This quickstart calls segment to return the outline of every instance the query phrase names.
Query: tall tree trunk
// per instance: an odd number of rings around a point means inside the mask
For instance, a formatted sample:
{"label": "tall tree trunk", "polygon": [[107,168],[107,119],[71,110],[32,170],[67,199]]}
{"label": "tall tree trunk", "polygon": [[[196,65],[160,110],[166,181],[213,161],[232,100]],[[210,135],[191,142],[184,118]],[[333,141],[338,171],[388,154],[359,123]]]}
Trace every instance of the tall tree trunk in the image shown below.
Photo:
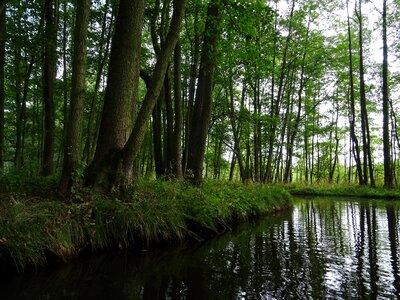
{"label": "tall tree trunk", "polygon": [[358,10],[356,10],[356,15],[358,20],[359,26],[358,34],[359,40],[359,62],[360,84],[360,96],[361,118],[363,146],[363,153],[364,157],[363,162],[363,184],[368,184],[368,174],[370,178],[370,182],[371,186],[375,186],[373,171],[371,152],[370,143],[370,137],[368,116],[366,100],[365,82],[364,73],[365,75],[364,66],[363,43],[363,19],[361,5],[361,0],[359,0],[358,5]]}
{"label": "tall tree trunk", "polygon": [[[350,111],[349,115],[350,131],[350,135],[353,145],[353,151],[359,183],[361,185],[363,181],[361,162],[359,144],[358,139],[355,133],[355,121],[356,117],[355,112],[355,98],[354,85],[353,62],[353,57],[352,53],[353,51],[351,33],[350,23],[350,19],[348,7],[348,0],[346,1],[347,17],[347,23],[348,41],[349,63],[349,70],[350,92]],[[351,172],[348,173],[351,174]]]}
{"label": "tall tree trunk", "polygon": [[5,52],[6,30],[6,0],[1,0],[0,3],[0,172],[4,165],[4,128],[5,124],[4,120],[5,88]]}
{"label": "tall tree trunk", "polygon": [[156,104],[153,109],[152,113],[153,135],[153,147],[155,164],[155,168],[156,176],[160,177],[165,175],[165,170],[163,150],[162,143],[162,124],[161,120],[162,116],[161,114],[162,108],[162,104],[165,94],[161,91]]}
{"label": "tall tree trunk", "polygon": [[305,88],[306,82],[304,76],[306,64],[306,56],[308,49],[308,44],[310,24],[310,20],[309,18],[307,29],[304,48],[302,56],[300,76],[300,80],[297,98],[298,100],[298,107],[296,117],[290,138],[287,150],[287,158],[286,162],[284,178],[284,182],[287,183],[290,181],[291,175],[292,163],[292,159],[294,151],[294,144],[298,131],[298,127],[299,127],[302,108],[303,103],[303,89]]}
{"label": "tall tree trunk", "polygon": [[[274,97],[274,93],[272,93],[271,104],[270,112],[272,119],[268,141],[268,151],[266,169],[265,178],[268,183],[272,180],[272,166],[274,143],[275,145],[276,131],[278,126],[277,121],[279,118],[279,110],[283,95],[285,78],[287,65],[287,58],[289,47],[289,43],[292,37],[293,21],[292,21],[294,13],[295,1],[293,0],[291,6],[290,14],[289,19],[289,23],[288,34],[286,38],[285,43],[282,60],[280,74],[279,79],[278,92],[275,100]],[[274,60],[273,64],[275,70],[275,62],[276,58],[275,52],[276,42],[274,42]]]}
{"label": "tall tree trunk", "polygon": [[187,164],[188,160],[189,142],[190,135],[191,129],[191,123],[193,116],[193,108],[196,90],[196,80],[198,76],[198,70],[200,62],[200,53],[201,37],[199,31],[199,10],[197,5],[196,7],[194,21],[194,35],[191,41],[190,46],[190,52],[191,62],[189,80],[189,90],[187,108],[185,119],[184,147],[182,155],[182,173],[186,175]]}
{"label": "tall tree trunk", "polygon": [[58,191],[62,194],[67,194],[73,183],[73,174],[79,164],[81,153],[81,140],[85,90],[86,64],[87,56],[86,58],[87,38],[91,0],[81,0],[77,2],[76,11],[74,37],[74,49],[72,65],[72,80],[69,116],[67,127],[62,173]]}
{"label": "tall tree trunk", "polygon": [[51,175],[54,171],[54,157],[55,135],[55,97],[54,88],[56,76],[57,62],[56,48],[57,40],[57,31],[55,3],[58,0],[45,0],[44,5],[45,27],[45,48],[44,57],[43,80],[44,119],[44,129],[43,152],[41,171],[41,175],[46,176]]}
{"label": "tall tree trunk", "polygon": [[[234,148],[233,150],[235,159],[232,158],[232,162],[238,160],[239,167],[241,180],[245,183],[248,179],[245,170],[243,160],[243,156],[241,151],[240,142],[241,142],[240,137],[239,130],[240,132],[240,126],[239,122],[235,122],[235,115],[234,117],[235,109],[234,100],[233,85],[232,76],[229,76],[229,112],[230,124],[231,124],[234,141]],[[243,87],[242,92],[242,97],[245,93],[245,87]],[[234,175],[232,170],[230,178]]]}
{"label": "tall tree trunk", "polygon": [[[335,125],[335,148],[334,152],[333,163],[332,162],[332,155],[330,155],[330,165],[331,163],[329,174],[329,182],[331,183],[333,182],[333,178],[337,162],[338,162],[338,152],[339,146],[338,127],[339,109],[339,105],[340,104],[336,103],[336,117],[334,122],[333,122]],[[332,148],[332,142],[330,139],[330,144]]]}
{"label": "tall tree trunk", "polygon": [[97,139],[97,134],[98,128],[97,124],[98,114],[98,93],[99,91],[104,69],[106,65],[108,56],[110,50],[111,38],[114,26],[114,10],[113,8],[109,23],[107,25],[107,17],[109,10],[109,1],[111,0],[106,0],[104,7],[104,12],[102,22],[102,28],[100,41],[98,53],[98,63],[96,73],[96,77],[93,95],[91,98],[89,114],[86,131],[86,137],[84,149],[84,158],[87,163],[89,163],[93,157],[94,153],[93,149],[96,143]]}
{"label": "tall tree trunk", "polygon": [[144,0],[133,1],[127,0],[120,0],[118,15],[116,19],[115,31],[112,43],[108,73],[107,85],[105,93],[104,104],[95,154],[92,162],[86,170],[85,175],[85,180],[86,184],[100,190],[109,190],[115,181],[117,162],[116,158],[126,143],[127,123],[128,113],[130,110],[128,106],[132,104],[132,99],[137,100],[138,91],[141,39],[145,4]]}
{"label": "tall tree trunk", "polygon": [[24,164],[24,142],[25,138],[26,116],[26,112],[30,79],[34,63],[35,57],[33,54],[26,66],[27,70],[25,71],[23,89],[21,102],[17,113],[16,140],[16,147],[14,161],[16,169],[22,168]]}
{"label": "tall tree trunk", "polygon": [[187,169],[185,177],[190,180],[193,184],[197,185],[202,182],[202,173],[206,141],[211,113],[213,84],[214,78],[214,70],[216,62],[217,42],[220,34],[219,25],[221,18],[222,0],[212,0],[208,6],[204,37],[203,41],[200,66],[193,117],[191,124],[192,128],[190,134]]}
{"label": "tall tree trunk", "polygon": [[182,154],[181,138],[182,134],[182,96],[181,73],[181,45],[178,39],[174,52],[174,101],[175,119],[173,136],[172,147],[171,159],[172,167],[172,174],[177,180],[183,178],[181,158]]}
{"label": "tall tree trunk", "polygon": [[388,74],[388,56],[387,33],[387,9],[386,0],[383,0],[383,16],[382,14],[383,22],[383,34],[382,38],[383,42],[383,53],[382,76],[383,84],[382,88],[383,114],[383,134],[384,174],[384,186],[390,188],[393,186],[393,179],[391,167],[390,142],[389,119],[389,97]]}
{"label": "tall tree trunk", "polygon": [[145,134],[148,122],[155,104],[162,88],[166,72],[180,34],[182,21],[186,5],[187,0],[174,0],[174,7],[173,14],[168,32],[166,36],[165,42],[162,46],[160,54],[157,59],[147,92],[144,99],[131,134],[122,152],[122,159],[120,162],[118,170],[118,176],[116,181],[116,185],[118,188],[125,189],[131,182],[133,178],[132,168],[134,161],[138,154]]}

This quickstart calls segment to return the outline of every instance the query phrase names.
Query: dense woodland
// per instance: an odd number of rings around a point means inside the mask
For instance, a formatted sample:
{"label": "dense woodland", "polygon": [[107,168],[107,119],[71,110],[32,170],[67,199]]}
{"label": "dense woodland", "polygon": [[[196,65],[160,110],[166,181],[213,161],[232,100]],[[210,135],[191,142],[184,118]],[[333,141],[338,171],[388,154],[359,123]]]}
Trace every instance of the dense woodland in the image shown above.
{"label": "dense woodland", "polygon": [[398,62],[400,22],[399,1],[337,0],[333,1],[227,0],[52,0],[30,1],[0,0],[0,167],[5,174],[19,170],[30,176],[58,176],[60,194],[68,194],[74,185],[83,185],[97,191],[124,189],[137,177],[161,177],[187,180],[198,185],[205,177],[248,182],[272,183],[277,182],[344,182],[391,187],[398,184],[400,167],[399,115],[400,111]]}

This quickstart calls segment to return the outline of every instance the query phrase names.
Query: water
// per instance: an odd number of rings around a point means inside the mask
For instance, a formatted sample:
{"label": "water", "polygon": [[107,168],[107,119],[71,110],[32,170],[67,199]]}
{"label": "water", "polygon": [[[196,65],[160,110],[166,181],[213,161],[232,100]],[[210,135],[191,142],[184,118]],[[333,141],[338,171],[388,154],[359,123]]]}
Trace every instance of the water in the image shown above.
{"label": "water", "polygon": [[188,247],[184,245],[138,253],[125,253],[117,255],[103,255],[80,259],[64,265],[40,270],[13,277],[0,276],[0,299],[342,299],[400,299],[400,293],[400,206],[400,202],[350,201],[329,199],[298,200],[293,211],[241,226],[234,231],[204,244]]}

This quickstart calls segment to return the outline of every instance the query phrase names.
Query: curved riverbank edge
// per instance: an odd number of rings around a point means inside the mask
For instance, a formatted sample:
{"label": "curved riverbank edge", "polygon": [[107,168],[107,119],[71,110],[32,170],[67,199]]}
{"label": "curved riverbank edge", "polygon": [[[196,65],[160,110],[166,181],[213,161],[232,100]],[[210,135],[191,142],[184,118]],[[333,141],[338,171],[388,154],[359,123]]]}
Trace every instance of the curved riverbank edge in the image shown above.
{"label": "curved riverbank edge", "polygon": [[12,193],[3,194],[0,203],[0,268],[13,268],[22,272],[27,266],[39,267],[47,264],[49,260],[66,261],[86,251],[95,252],[113,249],[135,248],[140,250],[152,244],[192,239],[198,241],[203,241],[222,234],[238,223],[274,212],[292,207],[292,197],[286,190],[279,187],[212,181],[204,183],[200,189],[183,182],[157,181],[139,181],[123,199],[116,197],[86,194],[78,194],[74,203],[66,203],[55,198],[45,197],[29,197]]}

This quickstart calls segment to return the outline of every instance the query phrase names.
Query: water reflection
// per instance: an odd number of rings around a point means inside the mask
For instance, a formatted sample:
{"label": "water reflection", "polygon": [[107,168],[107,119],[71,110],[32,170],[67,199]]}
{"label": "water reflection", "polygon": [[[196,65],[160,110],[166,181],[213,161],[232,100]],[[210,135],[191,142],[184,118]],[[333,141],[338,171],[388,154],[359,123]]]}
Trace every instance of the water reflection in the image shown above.
{"label": "water reflection", "polygon": [[182,246],[160,251],[114,256],[100,256],[78,261],[54,270],[44,270],[14,278],[2,278],[0,285],[0,299],[11,299],[180,299],[271,299],[372,298],[393,299],[400,298],[399,241],[399,203],[390,203],[367,201],[335,201],[331,199],[298,200],[293,211],[252,224],[241,227],[234,232],[195,248]]}

